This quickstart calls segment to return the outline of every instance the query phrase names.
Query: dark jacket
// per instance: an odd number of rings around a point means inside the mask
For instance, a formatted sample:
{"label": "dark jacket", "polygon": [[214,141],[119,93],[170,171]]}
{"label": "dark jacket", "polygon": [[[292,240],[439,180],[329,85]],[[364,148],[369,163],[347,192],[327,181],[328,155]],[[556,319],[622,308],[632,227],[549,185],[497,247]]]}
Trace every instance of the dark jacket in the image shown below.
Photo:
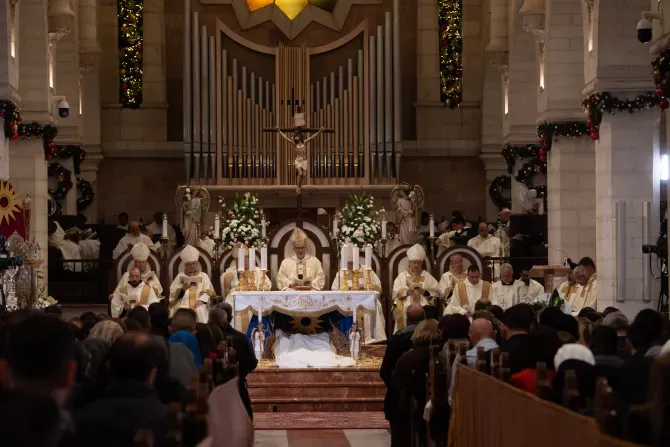
{"label": "dark jacket", "polygon": [[123,380],[110,383],[106,388],[98,400],[78,410],[73,413],[73,420],[76,432],[73,445],[79,446],[116,447],[135,446],[134,438],[139,430],[147,430],[153,432],[156,446],[161,445],[165,431],[167,408],[158,398],[155,389],[143,383]]}
{"label": "dark jacket", "polygon": [[224,325],[219,325],[223,334],[224,338],[232,337],[232,346],[235,350],[239,367],[239,386],[240,396],[251,419],[253,419],[253,415],[251,406],[251,402],[247,386],[246,376],[256,368],[258,364],[252,345],[246,335],[234,329],[228,324]]}
{"label": "dark jacket", "polygon": [[386,419],[389,421],[393,420],[394,409],[398,399],[397,393],[390,387],[392,375],[398,360],[402,355],[413,348],[413,344],[411,338],[414,332],[415,326],[411,326],[406,329],[395,334],[388,340],[387,347],[380,370],[380,375],[385,384],[387,389],[384,401],[384,410]]}
{"label": "dark jacket", "polygon": [[622,407],[621,410],[626,411],[631,405],[646,404],[649,388],[649,381],[652,365],[655,357],[647,355],[647,349],[640,349],[631,357],[625,361],[619,372],[619,376],[623,378],[618,389],[615,388],[615,397],[618,404]]}
{"label": "dark jacket", "polygon": [[505,341],[501,347],[501,352],[505,352],[509,354],[509,362],[510,372],[512,375],[520,372],[528,368],[536,368],[536,362],[534,346],[531,341],[531,337],[527,334],[517,334]]}

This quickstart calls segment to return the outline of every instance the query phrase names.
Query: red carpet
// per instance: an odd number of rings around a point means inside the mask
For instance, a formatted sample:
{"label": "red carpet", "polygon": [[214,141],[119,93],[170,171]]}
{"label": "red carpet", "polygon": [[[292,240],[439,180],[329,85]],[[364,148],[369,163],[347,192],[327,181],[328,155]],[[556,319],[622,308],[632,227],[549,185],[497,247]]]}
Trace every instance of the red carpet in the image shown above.
{"label": "red carpet", "polygon": [[364,412],[300,412],[254,413],[254,428],[257,430],[300,430],[317,429],[321,430],[330,429],[388,429],[388,422],[385,420],[383,412],[377,412],[368,411]]}

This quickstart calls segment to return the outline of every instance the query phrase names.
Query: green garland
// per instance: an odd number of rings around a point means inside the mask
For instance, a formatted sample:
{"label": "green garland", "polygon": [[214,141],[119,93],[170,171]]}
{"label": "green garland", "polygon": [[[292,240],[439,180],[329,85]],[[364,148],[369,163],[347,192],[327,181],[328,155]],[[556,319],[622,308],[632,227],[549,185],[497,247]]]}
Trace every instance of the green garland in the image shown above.
{"label": "green garland", "polygon": [[49,124],[43,126],[36,122],[26,124],[22,123],[18,124],[17,132],[18,138],[22,139],[41,138],[43,141],[43,148],[45,156],[45,160],[51,161],[56,152],[56,146],[54,141],[58,133],[57,128]]}
{"label": "green garland", "polygon": [[537,158],[540,154],[541,147],[537,145],[514,146],[509,144],[502,148],[502,154],[508,166],[508,173],[512,174],[514,165],[516,160],[531,158]]}
{"label": "green garland", "polygon": [[86,208],[93,202],[95,195],[92,188],[91,183],[78,176],[76,179],[77,185],[77,191],[78,195],[77,202],[77,212],[82,212]]}
{"label": "green garland", "polygon": [[666,99],[670,96],[670,48],[664,51],[653,59],[651,63],[652,67],[652,73],[655,85],[656,85],[656,95],[660,98],[659,105],[661,109],[665,110],[670,106],[670,102]]}
{"label": "green garland", "polygon": [[5,136],[11,140],[16,140],[19,138],[18,131],[18,127],[22,120],[19,109],[11,100],[0,100],[0,117],[3,121],[3,128]]}
{"label": "green garland", "polygon": [[445,106],[452,108],[458,107],[462,100],[462,0],[438,0],[439,49],[440,65],[441,100]]}
{"label": "green garland", "polygon": [[534,186],[532,182],[534,175],[538,173],[547,174],[547,162],[539,159],[532,159],[527,162],[521,167],[517,173],[516,177],[516,181],[522,183],[530,188]]}
{"label": "green garland", "polygon": [[86,153],[82,145],[55,145],[55,151],[52,157],[63,159],[73,158],[74,171],[76,175],[80,174],[81,170],[81,164],[85,159]]}
{"label": "green garland", "polygon": [[503,175],[495,178],[491,183],[489,190],[489,195],[493,203],[501,210],[504,208],[511,208],[511,201],[502,197],[502,190],[511,190],[511,177],[507,175]]}
{"label": "green garland", "polygon": [[56,162],[48,163],[48,176],[52,177],[56,177],[57,185],[55,190],[49,190],[49,194],[53,197],[60,208],[60,201],[64,199],[73,186],[71,178],[71,172],[60,164]]}
{"label": "green garland", "polygon": [[551,123],[546,121],[538,125],[538,135],[541,147],[540,154],[540,158],[546,160],[546,156],[551,149],[554,138],[561,136],[568,137],[578,138],[583,136],[589,134],[589,127],[587,123],[583,122],[553,122]]}
{"label": "green garland", "polygon": [[144,0],[118,0],[117,5],[118,24],[119,30],[118,39],[120,63],[120,101],[123,108],[139,108],[143,100],[142,89],[143,72],[142,68],[143,58],[143,12]]}
{"label": "green garland", "polygon": [[582,108],[588,119],[587,124],[589,127],[589,134],[594,141],[599,139],[599,126],[601,123],[605,112],[614,115],[617,111],[622,112],[626,111],[632,113],[644,110],[649,110],[660,105],[662,100],[656,94],[651,92],[640,95],[631,100],[622,100],[613,96],[608,92],[599,93],[597,92],[582,100]]}

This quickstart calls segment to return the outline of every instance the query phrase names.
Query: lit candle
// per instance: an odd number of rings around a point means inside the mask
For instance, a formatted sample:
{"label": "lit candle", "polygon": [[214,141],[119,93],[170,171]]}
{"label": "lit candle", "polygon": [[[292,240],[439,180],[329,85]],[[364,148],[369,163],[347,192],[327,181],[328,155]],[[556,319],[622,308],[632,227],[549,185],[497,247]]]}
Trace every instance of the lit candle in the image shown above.
{"label": "lit candle", "polygon": [[261,269],[263,270],[267,270],[267,248],[268,247],[264,246],[262,247],[261,248]]}
{"label": "lit candle", "polygon": [[430,237],[434,237],[435,235],[435,223],[433,215],[430,215],[429,226],[429,235]]}
{"label": "lit candle", "polygon": [[386,228],[387,222],[386,220],[382,220],[381,225],[381,235],[382,239],[386,239],[387,235],[387,230]]}
{"label": "lit candle", "polygon": [[[266,238],[266,220],[264,215],[262,215],[261,226],[261,234],[262,238]],[[261,212],[262,214],[262,209]]]}
{"label": "lit candle", "polygon": [[237,263],[238,271],[244,271],[244,263],[245,257],[244,252],[244,248],[239,248],[238,251],[238,256]]}
{"label": "lit candle", "polygon": [[165,214],[163,214],[162,227],[162,238],[168,238],[168,228],[167,215]]}
{"label": "lit candle", "polygon": [[336,239],[338,235],[338,220],[339,219],[335,218],[333,220],[333,235]]}
{"label": "lit candle", "polygon": [[372,267],[371,263],[372,249],[372,245],[370,244],[366,244],[365,249],[365,267],[370,268]]}
{"label": "lit candle", "polygon": [[348,266],[348,254],[349,246],[345,244],[341,248],[341,268],[342,270],[346,270]]}
{"label": "lit candle", "polygon": [[217,214],[215,215],[214,226],[214,238],[217,239],[220,237],[220,218],[219,214]]}
{"label": "lit candle", "polygon": [[360,261],[359,256],[360,255],[358,246],[354,245],[353,248],[353,269],[354,271],[359,270],[360,265],[359,264]]}
{"label": "lit candle", "polygon": [[252,248],[249,249],[249,268],[250,272],[255,270],[256,260],[256,249],[252,247]]}

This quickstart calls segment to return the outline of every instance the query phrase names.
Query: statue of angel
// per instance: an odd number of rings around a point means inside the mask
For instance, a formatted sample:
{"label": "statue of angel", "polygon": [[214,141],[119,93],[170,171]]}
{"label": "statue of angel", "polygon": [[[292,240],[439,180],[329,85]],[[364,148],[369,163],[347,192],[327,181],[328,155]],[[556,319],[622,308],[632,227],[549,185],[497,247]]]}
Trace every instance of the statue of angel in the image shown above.
{"label": "statue of angel", "polygon": [[406,183],[402,183],[393,189],[391,193],[391,201],[394,207],[396,224],[398,228],[398,237],[401,244],[413,244],[416,239],[416,232],[419,226],[424,203],[424,194],[422,188],[418,185],[412,186]]}
{"label": "statue of angel", "polygon": [[181,219],[180,224],[181,229],[184,236],[184,245],[198,246],[201,232],[200,228],[203,214],[208,211],[210,202],[209,192],[204,188],[193,185],[183,186],[178,188],[175,198],[175,203],[180,212]]}

